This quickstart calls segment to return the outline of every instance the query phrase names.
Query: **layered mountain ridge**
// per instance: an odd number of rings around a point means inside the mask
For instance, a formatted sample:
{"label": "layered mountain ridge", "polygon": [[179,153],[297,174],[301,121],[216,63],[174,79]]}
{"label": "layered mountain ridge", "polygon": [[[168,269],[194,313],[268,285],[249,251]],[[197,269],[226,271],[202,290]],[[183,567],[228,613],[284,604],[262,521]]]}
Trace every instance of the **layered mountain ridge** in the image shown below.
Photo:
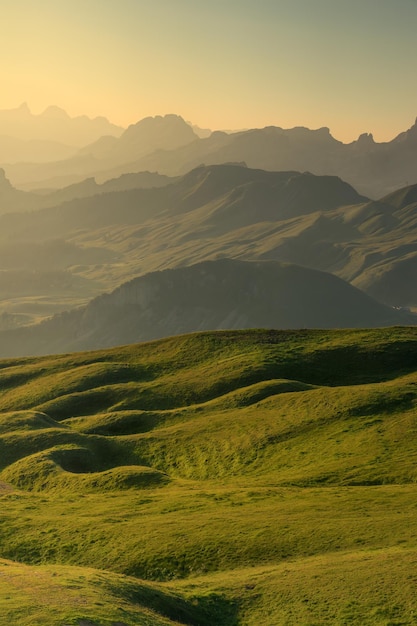
{"label": "layered mountain ridge", "polygon": [[181,175],[203,163],[207,165],[244,161],[249,167],[274,171],[283,170],[309,171],[317,175],[336,175],[353,185],[360,193],[373,198],[378,198],[400,187],[416,183],[417,153],[417,124],[390,141],[379,143],[374,141],[372,134],[363,134],[355,141],[345,144],[334,138],[327,127],[313,130],[302,127],[287,129],[272,126],[229,134],[221,131],[216,131],[207,136],[199,137],[190,125],[176,114],[143,119],[122,132],[114,131],[85,146],[72,158],[45,164],[5,164],[7,174],[15,185],[37,188],[69,185],[89,176],[95,176],[99,182],[127,173],[148,170],[171,176]]}
{"label": "layered mountain ridge", "polygon": [[14,109],[0,110],[0,135],[7,135],[25,141],[31,140],[60,142],[71,146],[80,147],[99,138],[104,135],[120,136],[124,129],[111,123],[104,117],[96,117],[92,119],[84,115],[71,118],[62,108],[55,106],[50,106],[40,114],[32,114],[26,102]]}
{"label": "layered mountain ridge", "polygon": [[[8,315],[30,315],[35,322],[48,314],[66,310],[87,302],[100,293],[113,290],[133,277],[164,269],[183,267],[221,258],[258,261],[267,260],[298,265],[335,274],[390,307],[416,307],[417,301],[414,276],[417,268],[415,189],[412,185],[376,201],[368,200],[339,178],[292,171],[274,172],[253,169],[240,165],[199,166],[176,180],[148,173],[130,175],[99,185],[92,181],[46,196],[34,195],[39,198],[69,198],[59,205],[32,212],[3,214],[0,218],[0,263],[3,297],[2,312]],[[49,258],[49,268],[59,268],[62,278],[46,279]],[[33,299],[36,295],[48,306],[41,310]],[[4,187],[20,196],[26,196],[4,181]],[[12,245],[13,267],[7,260]],[[33,286],[28,300],[27,286],[30,282]],[[85,197],[75,198],[76,193],[83,193]],[[143,184],[155,185],[147,188],[139,188]]]}

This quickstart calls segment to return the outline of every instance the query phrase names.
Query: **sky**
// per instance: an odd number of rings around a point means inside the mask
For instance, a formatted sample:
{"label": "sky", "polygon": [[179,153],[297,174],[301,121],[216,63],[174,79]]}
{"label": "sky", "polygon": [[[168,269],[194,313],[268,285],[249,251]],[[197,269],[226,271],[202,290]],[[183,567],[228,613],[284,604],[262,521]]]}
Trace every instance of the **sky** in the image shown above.
{"label": "sky", "polygon": [[352,141],[365,132],[372,132],[376,141],[388,141],[414,124],[417,114],[417,0],[1,0],[0,65],[0,109],[14,108],[26,101],[33,113],[40,113],[50,105],[61,106],[71,115],[105,116],[114,123],[126,126],[148,116],[175,113],[203,128],[220,129],[241,129],[267,126],[320,128],[327,125],[335,138],[345,142]]}

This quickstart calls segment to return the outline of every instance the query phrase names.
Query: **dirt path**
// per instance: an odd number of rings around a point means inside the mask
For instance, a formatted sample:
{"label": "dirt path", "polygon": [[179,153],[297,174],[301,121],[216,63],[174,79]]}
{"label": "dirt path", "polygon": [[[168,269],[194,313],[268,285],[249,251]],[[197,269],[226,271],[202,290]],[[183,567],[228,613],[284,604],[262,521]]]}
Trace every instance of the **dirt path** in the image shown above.
{"label": "dirt path", "polygon": [[2,481],[0,481],[0,495],[6,492],[10,492],[14,490],[15,488],[11,485]]}

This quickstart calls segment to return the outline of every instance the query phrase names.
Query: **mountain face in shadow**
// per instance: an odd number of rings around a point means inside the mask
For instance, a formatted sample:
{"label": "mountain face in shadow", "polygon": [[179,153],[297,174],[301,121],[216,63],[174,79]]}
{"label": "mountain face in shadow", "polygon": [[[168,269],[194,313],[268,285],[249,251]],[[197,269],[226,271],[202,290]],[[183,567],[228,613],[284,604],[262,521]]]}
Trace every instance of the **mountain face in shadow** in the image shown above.
{"label": "mountain face in shadow", "polygon": [[362,229],[366,237],[361,247],[362,268],[358,275],[352,277],[352,282],[372,295],[382,302],[407,307],[416,307],[417,301],[417,185],[412,185],[385,196],[379,202],[366,204],[364,210],[372,213],[370,217],[366,222],[362,222]]}
{"label": "mountain face in shadow", "polygon": [[0,352],[2,356],[16,356],[24,354],[41,354],[97,348],[141,341],[201,330],[264,328],[305,328],[368,327],[410,323],[414,320],[413,316],[401,313],[378,303],[365,294],[332,275],[302,267],[274,262],[256,262],[222,259],[217,261],[200,263],[193,266],[151,273],[124,284],[110,294],[99,296],[86,307],[58,315],[39,325],[0,333]]}
{"label": "mountain face in shadow", "polygon": [[181,117],[174,115],[167,115],[163,117],[147,118],[131,126],[119,137],[104,137],[84,148],[73,158],[49,164],[22,164],[8,165],[6,171],[14,184],[34,187],[67,185],[93,175],[100,182],[129,172],[154,171],[171,176],[179,176],[203,163],[207,165],[244,162],[252,168],[274,171],[308,171],[316,175],[335,175],[346,181],[361,193],[372,198],[382,197],[400,187],[417,183],[417,123],[390,142],[376,143],[371,134],[363,134],[354,142],[345,144],[332,137],[328,128],[313,130],[301,127],[290,129],[269,127],[238,132],[232,134],[216,131],[205,137],[199,137]]}

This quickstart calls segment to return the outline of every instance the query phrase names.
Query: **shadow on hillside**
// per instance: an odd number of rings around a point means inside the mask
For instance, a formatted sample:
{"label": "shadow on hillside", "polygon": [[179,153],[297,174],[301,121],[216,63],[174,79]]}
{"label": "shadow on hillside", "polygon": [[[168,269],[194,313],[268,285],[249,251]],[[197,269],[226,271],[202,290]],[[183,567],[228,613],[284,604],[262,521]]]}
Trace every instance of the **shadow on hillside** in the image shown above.
{"label": "shadow on hillside", "polygon": [[213,593],[205,595],[192,597],[185,599],[171,593],[141,585],[132,585],[122,590],[116,588],[111,591],[122,596],[130,602],[144,605],[167,618],[188,626],[233,626],[238,626],[238,604],[219,594]]}

